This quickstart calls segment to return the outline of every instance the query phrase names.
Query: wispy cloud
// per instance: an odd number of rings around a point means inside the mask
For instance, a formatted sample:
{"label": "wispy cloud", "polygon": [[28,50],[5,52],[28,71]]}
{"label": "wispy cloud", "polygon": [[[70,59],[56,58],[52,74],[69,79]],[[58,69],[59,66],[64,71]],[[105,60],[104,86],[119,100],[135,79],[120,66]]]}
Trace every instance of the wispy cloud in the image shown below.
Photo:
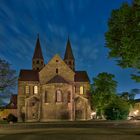
{"label": "wispy cloud", "polygon": [[60,37],[65,38],[68,33],[67,32],[66,28],[55,24],[48,23],[48,28],[51,33],[56,36]]}

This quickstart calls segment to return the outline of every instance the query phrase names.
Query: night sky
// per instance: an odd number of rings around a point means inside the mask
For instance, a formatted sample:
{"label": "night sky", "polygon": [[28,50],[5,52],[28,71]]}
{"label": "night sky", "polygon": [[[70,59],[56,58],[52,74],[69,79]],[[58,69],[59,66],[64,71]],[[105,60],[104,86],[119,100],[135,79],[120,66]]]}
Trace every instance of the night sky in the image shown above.
{"label": "night sky", "polygon": [[12,68],[16,70],[18,74],[20,69],[31,69],[31,65],[33,53],[35,46],[37,35],[39,33],[42,48],[44,57],[46,63],[57,53],[63,58],[67,40],[69,34],[73,51],[76,61],[76,70],[86,70],[90,77],[92,84],[92,78],[96,76],[101,72],[106,72],[110,73],[115,74],[118,85],[117,92],[128,91],[134,88],[140,88],[140,84],[136,83],[132,79],[131,81],[130,74],[134,71],[131,69],[123,69],[116,65],[116,62],[112,59],[107,59],[108,50],[105,46],[105,39],[104,34],[107,30],[107,22],[112,10],[120,7],[123,2],[127,2],[131,3],[131,0],[0,0],[0,57],[7,60],[12,64]]}

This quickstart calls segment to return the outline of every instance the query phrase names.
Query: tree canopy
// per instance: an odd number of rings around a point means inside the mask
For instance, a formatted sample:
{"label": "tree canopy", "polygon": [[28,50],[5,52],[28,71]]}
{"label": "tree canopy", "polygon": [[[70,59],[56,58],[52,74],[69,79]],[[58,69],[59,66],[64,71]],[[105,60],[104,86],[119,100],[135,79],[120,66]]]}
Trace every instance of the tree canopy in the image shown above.
{"label": "tree canopy", "polygon": [[3,99],[8,98],[11,94],[13,92],[11,92],[14,88],[16,85],[17,78],[16,75],[16,71],[12,69],[11,70],[10,64],[6,61],[0,58],[0,105],[4,104],[3,103]]}
{"label": "tree canopy", "polygon": [[102,73],[100,73],[96,76],[98,77],[93,78],[94,83],[91,87],[92,97],[92,107],[95,108],[96,108],[97,115],[102,116],[103,116],[103,111],[105,106],[112,100],[115,95],[116,92],[117,82],[113,79],[115,76],[111,74],[104,72]]}
{"label": "tree canopy", "polygon": [[135,81],[140,82],[140,1],[138,0],[134,0],[132,4],[125,3],[124,2],[120,8],[112,11],[111,16],[108,22],[108,30],[105,35],[106,39],[106,47],[110,48],[109,49],[109,57],[111,58],[115,58],[117,62],[117,64],[123,68],[134,68],[134,73],[132,73],[132,79],[137,80]]}
{"label": "tree canopy", "polygon": [[105,106],[104,113],[105,115],[107,120],[122,120],[127,119],[129,112],[129,107],[130,107],[128,102],[127,101],[123,99],[118,96],[117,96],[110,102],[109,103],[106,107]]}

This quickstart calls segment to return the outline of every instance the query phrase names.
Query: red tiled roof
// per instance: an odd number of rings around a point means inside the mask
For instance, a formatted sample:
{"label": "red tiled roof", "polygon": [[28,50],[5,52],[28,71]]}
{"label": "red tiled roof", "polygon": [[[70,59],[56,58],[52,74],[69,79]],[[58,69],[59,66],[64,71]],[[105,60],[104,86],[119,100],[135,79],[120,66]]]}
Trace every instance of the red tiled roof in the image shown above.
{"label": "red tiled roof", "polygon": [[88,75],[86,71],[75,71],[75,82],[90,82]]}
{"label": "red tiled roof", "polygon": [[7,106],[6,104],[6,109],[17,109],[17,95],[13,94],[15,95],[11,95],[10,102]]}
{"label": "red tiled roof", "polygon": [[135,103],[140,103],[140,99],[135,99]]}
{"label": "red tiled roof", "polygon": [[[38,71],[32,70],[21,70],[19,76],[19,81],[39,81],[39,78]],[[89,78],[86,71],[75,71],[75,75],[74,80],[76,82],[90,82]],[[65,83],[69,82],[67,81],[62,77],[58,75],[54,76],[50,81],[47,82],[50,83]]]}
{"label": "red tiled roof", "polygon": [[32,70],[20,70],[19,79],[19,81],[39,81],[38,71]]}

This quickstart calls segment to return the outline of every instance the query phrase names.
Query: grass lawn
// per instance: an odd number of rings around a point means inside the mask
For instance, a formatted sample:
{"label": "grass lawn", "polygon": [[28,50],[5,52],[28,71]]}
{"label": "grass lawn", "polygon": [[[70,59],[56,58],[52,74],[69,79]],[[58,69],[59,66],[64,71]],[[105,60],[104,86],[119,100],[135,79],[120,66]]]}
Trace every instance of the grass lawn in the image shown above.
{"label": "grass lawn", "polygon": [[7,124],[9,123],[5,120],[0,120],[0,124]]}

